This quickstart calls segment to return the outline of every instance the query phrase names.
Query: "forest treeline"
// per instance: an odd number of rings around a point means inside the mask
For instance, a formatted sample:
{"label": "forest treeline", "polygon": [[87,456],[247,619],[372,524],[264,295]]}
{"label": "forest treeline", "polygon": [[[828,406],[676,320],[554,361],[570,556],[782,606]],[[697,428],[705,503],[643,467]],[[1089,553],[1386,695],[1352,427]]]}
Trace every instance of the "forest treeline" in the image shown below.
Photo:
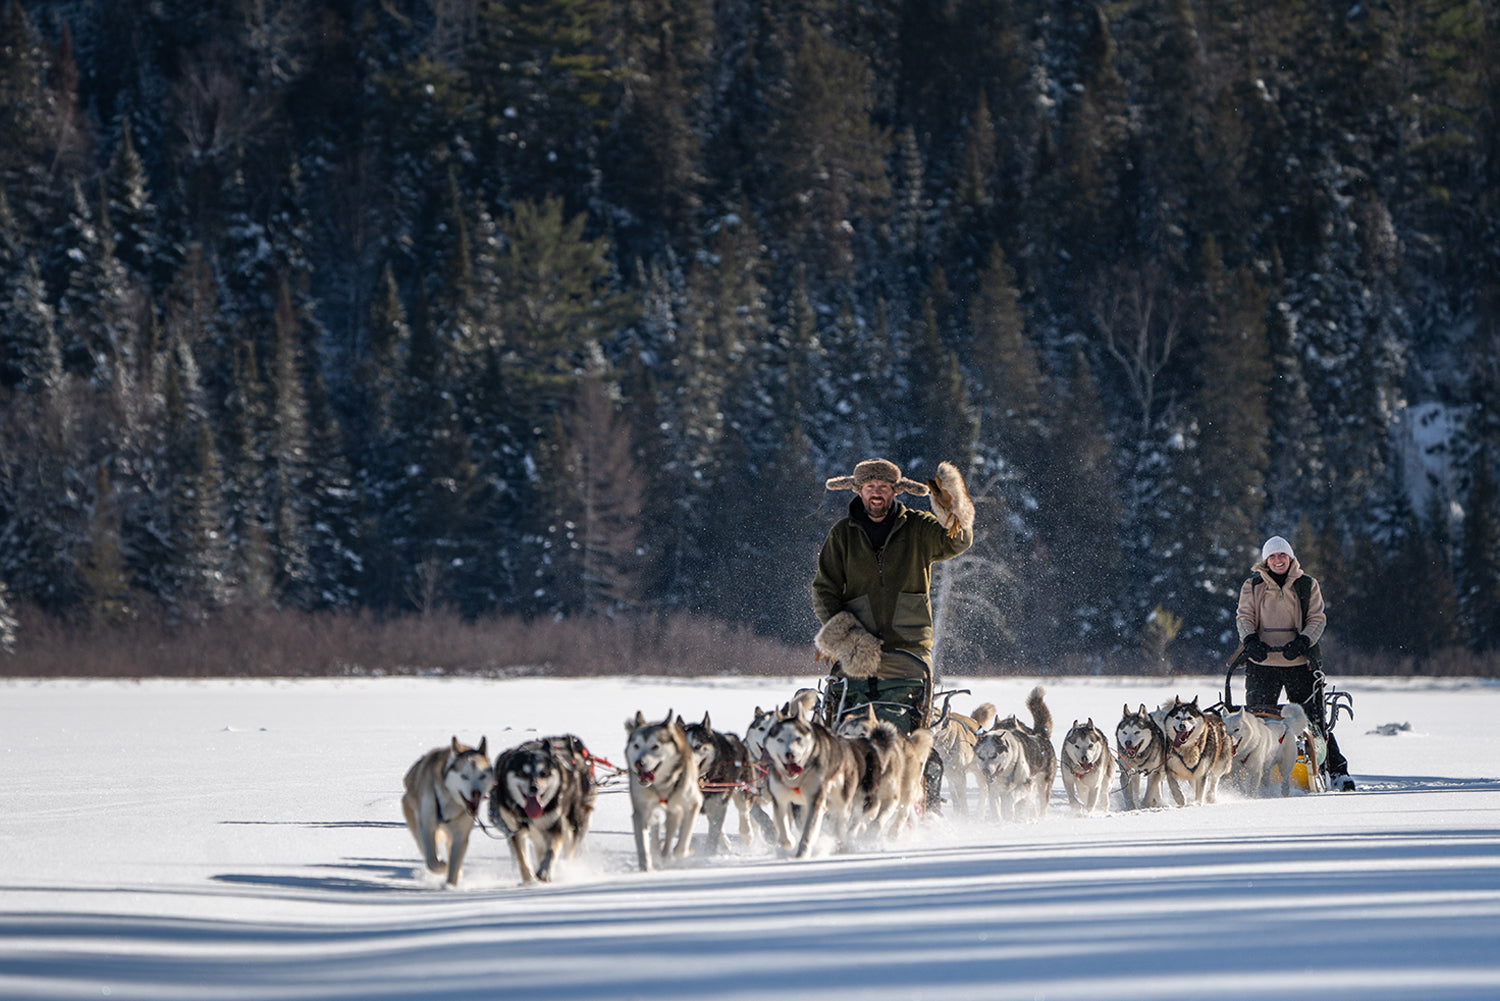
{"label": "forest treeline", "polygon": [[822,489],[864,457],[884,455],[921,480],[944,458],[965,471],[979,510],[976,546],[938,574],[935,592],[945,667],[1214,666],[1231,645],[1233,601],[1266,535],[1287,535],[1329,599],[1331,649],[1348,663],[1493,665],[1500,641],[1500,182],[1496,3],[1418,0],[1332,5],[1312,0],[871,0],[214,0],[4,0],[0,30],[0,644],[160,625],[167,632],[265,615],[519,623],[671,622],[684,615],[802,646],[815,628],[807,594],[818,544],[851,497]]}

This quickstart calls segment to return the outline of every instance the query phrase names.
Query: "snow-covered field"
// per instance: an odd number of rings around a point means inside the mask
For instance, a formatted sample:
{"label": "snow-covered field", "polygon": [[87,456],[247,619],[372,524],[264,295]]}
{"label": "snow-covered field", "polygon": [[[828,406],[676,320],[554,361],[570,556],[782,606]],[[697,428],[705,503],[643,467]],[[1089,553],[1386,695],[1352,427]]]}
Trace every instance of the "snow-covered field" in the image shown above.
{"label": "snow-covered field", "polygon": [[[256,999],[585,998],[1120,998],[1494,999],[1500,995],[1500,692],[1496,683],[1343,679],[1358,715],[1337,728],[1360,791],[1245,802],[1226,795],[1217,805],[1077,819],[1064,807],[1060,784],[1046,820],[1014,827],[945,815],[882,851],[793,862],[763,848],[689,861],[662,873],[636,873],[626,795],[603,794],[585,855],[552,886],[521,888],[504,844],[476,830],[461,887],[447,890],[423,869],[400,815],[401,775],[418,755],[454,735],[502,749],[539,733],[576,732],[596,754],[619,761],[627,714],[676,712],[742,730],[755,706],[781,702],[808,679],[483,680],[399,679],[284,681],[0,681],[0,998]],[[1111,734],[1123,703],[1155,703],[1176,693],[1216,701],[1221,679],[1053,679],[1047,689],[1058,732],[1090,715]],[[986,700],[1019,715],[1032,680],[949,679],[959,711]],[[1369,732],[1385,722],[1411,725],[1391,737]]]}

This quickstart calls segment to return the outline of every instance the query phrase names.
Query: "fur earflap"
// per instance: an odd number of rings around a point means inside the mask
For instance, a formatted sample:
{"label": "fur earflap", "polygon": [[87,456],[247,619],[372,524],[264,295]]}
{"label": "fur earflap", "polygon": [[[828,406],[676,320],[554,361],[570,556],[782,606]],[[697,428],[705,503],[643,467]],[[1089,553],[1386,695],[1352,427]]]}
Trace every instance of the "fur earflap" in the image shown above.
{"label": "fur earflap", "polygon": [[881,655],[880,641],[865,629],[851,612],[841,611],[829,619],[816,634],[814,642],[820,658],[839,663],[846,677],[857,679],[865,679],[877,676]]}
{"label": "fur earflap", "polygon": [[947,462],[941,462],[937,468],[936,477],[928,482],[931,492],[929,499],[932,511],[944,525],[950,538],[956,537],[963,532],[971,532],[973,528],[974,507],[962,476],[956,467]]}

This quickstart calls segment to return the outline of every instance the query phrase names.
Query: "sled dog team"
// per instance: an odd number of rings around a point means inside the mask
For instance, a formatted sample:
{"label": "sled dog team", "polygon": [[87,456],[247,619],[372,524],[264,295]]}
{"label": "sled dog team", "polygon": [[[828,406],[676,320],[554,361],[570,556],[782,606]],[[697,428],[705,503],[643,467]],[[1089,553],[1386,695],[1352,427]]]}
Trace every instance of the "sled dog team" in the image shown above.
{"label": "sled dog team", "polygon": [[[1242,707],[1222,715],[1177,698],[1153,710],[1125,705],[1111,740],[1092,720],[1075,721],[1054,750],[1052,717],[1038,685],[1026,697],[1029,725],[985,702],[967,716],[945,710],[931,728],[904,734],[867,707],[830,728],[818,717],[818,692],[805,688],[778,709],[756,709],[745,736],[715,729],[708,714],[695,724],[671,713],[654,722],[639,711],[628,721],[623,770],[628,773],[637,861],[643,872],[691,853],[694,824],[701,813],[708,818],[707,851],[728,849],[725,821],[735,807],[741,844],[753,843],[758,833],[801,859],[809,856],[826,830],[841,848],[894,838],[913,825],[924,803],[924,767],[933,751],[941,762],[955,812],[966,814],[968,777],[974,777],[984,814],[1008,821],[1044,817],[1059,772],[1069,804],[1078,814],[1106,813],[1117,771],[1125,809],[1164,808],[1163,784],[1177,805],[1214,803],[1220,782],[1229,778],[1248,796],[1267,795],[1278,775],[1280,796],[1290,795],[1290,776],[1309,722],[1302,708],[1292,703],[1270,718]],[[585,840],[598,792],[594,759],[579,738],[570,734],[527,741],[489,760],[486,739],[475,749],[453,740],[424,754],[405,774],[402,813],[428,868],[456,886],[482,798],[488,795],[490,825],[507,839],[523,882],[550,881],[560,860],[574,857]]]}

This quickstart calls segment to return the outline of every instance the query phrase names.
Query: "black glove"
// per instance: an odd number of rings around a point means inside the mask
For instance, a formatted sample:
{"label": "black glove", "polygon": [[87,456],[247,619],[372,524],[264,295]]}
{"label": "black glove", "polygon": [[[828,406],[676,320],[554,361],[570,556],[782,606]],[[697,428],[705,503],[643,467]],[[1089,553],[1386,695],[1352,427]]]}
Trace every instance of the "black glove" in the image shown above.
{"label": "black glove", "polygon": [[1256,634],[1250,634],[1243,639],[1243,646],[1248,659],[1254,662],[1262,662],[1269,656],[1270,652],[1268,645]]}
{"label": "black glove", "polygon": [[1290,642],[1286,644],[1283,650],[1283,656],[1289,660],[1294,660],[1307,654],[1311,645],[1305,635],[1299,633]]}

